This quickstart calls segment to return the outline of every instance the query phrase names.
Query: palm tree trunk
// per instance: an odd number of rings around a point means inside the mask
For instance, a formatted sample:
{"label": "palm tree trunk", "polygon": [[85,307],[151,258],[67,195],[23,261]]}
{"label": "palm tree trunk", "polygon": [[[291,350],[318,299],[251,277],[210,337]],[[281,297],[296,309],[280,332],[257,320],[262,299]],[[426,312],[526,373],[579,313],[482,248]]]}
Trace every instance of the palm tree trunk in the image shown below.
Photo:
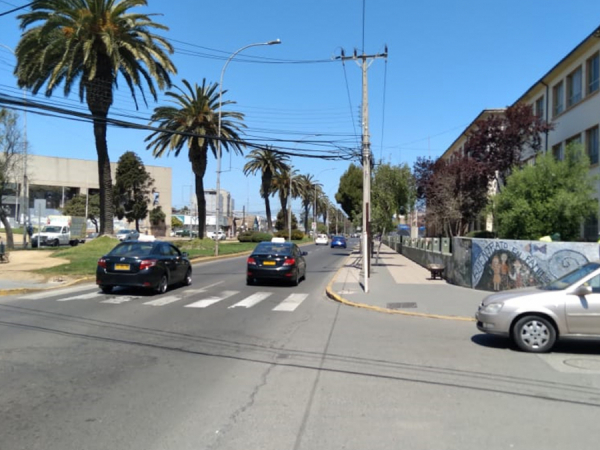
{"label": "palm tree trunk", "polygon": [[287,203],[287,192],[282,191],[280,190],[279,194],[281,206],[281,208],[283,216],[284,229],[288,230],[289,226],[288,222]]}
{"label": "palm tree trunk", "polygon": [[98,65],[99,69],[94,79],[89,81],[89,74],[84,74],[86,92],[86,99],[88,107],[94,118],[93,123],[95,141],[98,160],[98,178],[100,190],[100,235],[114,233],[114,212],[111,169],[106,138],[107,126],[106,120],[112,100],[112,83],[114,79],[108,57],[99,57]]}
{"label": "palm tree trunk", "polygon": [[304,221],[305,233],[308,235],[309,230],[308,225],[308,216],[310,204],[308,203],[304,203]]}
{"label": "palm tree trunk", "polygon": [[207,165],[207,146],[205,145],[201,147],[194,143],[193,143],[189,151],[189,157],[195,177],[195,191],[197,200],[198,214],[198,237],[203,238],[205,234],[206,216],[206,202],[204,192],[203,178],[205,174]]}
{"label": "palm tree trunk", "polygon": [[264,196],[267,221],[268,232],[272,232],[273,229],[269,197],[271,190],[272,174],[271,176],[268,172],[264,172],[262,179],[262,195]]}

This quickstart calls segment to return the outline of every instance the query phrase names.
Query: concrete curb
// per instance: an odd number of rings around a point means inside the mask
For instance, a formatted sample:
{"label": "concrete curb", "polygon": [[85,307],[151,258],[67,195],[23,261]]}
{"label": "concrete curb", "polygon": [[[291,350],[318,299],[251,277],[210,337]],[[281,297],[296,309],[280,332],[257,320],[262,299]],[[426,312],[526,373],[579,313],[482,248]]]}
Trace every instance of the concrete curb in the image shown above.
{"label": "concrete curb", "polygon": [[385,308],[351,301],[344,298],[337,294],[332,290],[332,286],[339,273],[345,266],[341,266],[331,280],[326,288],[326,295],[331,299],[345,305],[383,313],[431,319],[436,319],[457,321],[470,322],[475,322],[475,319],[471,317],[455,316],[442,315],[422,313],[404,311]]}

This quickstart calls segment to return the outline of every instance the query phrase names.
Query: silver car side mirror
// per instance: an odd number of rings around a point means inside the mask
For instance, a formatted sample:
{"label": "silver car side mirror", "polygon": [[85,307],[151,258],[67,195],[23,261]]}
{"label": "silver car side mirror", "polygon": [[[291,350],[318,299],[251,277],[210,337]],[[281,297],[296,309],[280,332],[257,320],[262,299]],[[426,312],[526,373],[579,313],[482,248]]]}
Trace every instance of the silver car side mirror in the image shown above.
{"label": "silver car side mirror", "polygon": [[584,296],[592,294],[592,287],[588,285],[584,284],[579,286],[572,292],[573,295],[580,296]]}

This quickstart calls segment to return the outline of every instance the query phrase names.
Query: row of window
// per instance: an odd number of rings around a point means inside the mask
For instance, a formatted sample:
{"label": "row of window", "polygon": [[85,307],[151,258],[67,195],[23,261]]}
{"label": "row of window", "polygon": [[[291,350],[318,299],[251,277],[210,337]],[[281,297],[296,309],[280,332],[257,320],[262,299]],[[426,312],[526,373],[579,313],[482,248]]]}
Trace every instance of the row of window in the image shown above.
{"label": "row of window", "polygon": [[[572,107],[583,99],[585,85],[585,95],[587,96],[599,90],[600,86],[600,53],[596,53],[585,61],[585,81],[584,78],[584,65],[578,67],[568,75],[565,80],[561,80],[552,87],[552,116],[553,118],[561,114],[567,109]],[[537,116],[543,118],[545,117],[545,98],[542,96],[536,100],[534,107],[534,111]]]}
{"label": "row of window", "polygon": [[582,142],[582,134],[578,134],[568,139],[564,142],[558,143],[552,147],[552,155],[558,160],[564,160],[564,148],[569,145],[575,143],[579,144],[584,143],[587,154],[591,165],[598,164],[599,162],[600,148],[600,133],[599,126],[595,126],[585,131],[585,142]]}

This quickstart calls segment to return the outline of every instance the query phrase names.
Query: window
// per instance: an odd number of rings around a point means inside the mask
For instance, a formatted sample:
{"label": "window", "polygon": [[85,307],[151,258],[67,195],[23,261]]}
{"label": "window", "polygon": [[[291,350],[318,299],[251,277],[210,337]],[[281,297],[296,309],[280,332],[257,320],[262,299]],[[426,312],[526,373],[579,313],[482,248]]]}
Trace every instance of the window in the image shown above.
{"label": "window", "polygon": [[567,106],[570,107],[579,102],[582,98],[582,71],[581,66],[567,77]]}
{"label": "window", "polygon": [[552,154],[555,160],[560,161],[563,159],[562,147],[562,143],[561,143],[554,145],[552,148]]}
{"label": "window", "polygon": [[590,160],[590,164],[599,164],[599,127],[597,126],[586,131],[586,149],[588,156]]}
{"label": "window", "polygon": [[562,113],[564,109],[564,85],[562,81],[553,87],[553,115],[556,116]]}
{"label": "window", "polygon": [[544,110],[545,104],[544,97],[542,96],[536,100],[534,107],[534,112],[537,117],[541,119],[545,118],[544,117]]}
{"label": "window", "polygon": [[596,54],[587,60],[587,93],[590,94],[598,90],[600,81],[600,54],[596,52]]}

